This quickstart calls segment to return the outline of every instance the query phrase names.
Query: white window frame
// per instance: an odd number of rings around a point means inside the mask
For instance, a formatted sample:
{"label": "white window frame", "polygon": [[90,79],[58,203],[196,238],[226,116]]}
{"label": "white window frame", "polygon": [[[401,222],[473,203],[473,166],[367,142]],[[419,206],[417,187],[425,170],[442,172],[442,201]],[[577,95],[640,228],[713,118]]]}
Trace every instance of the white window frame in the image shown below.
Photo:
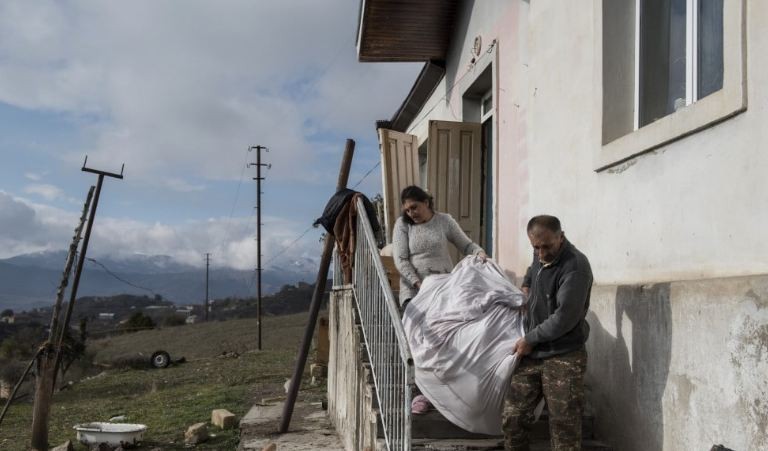
{"label": "white window frame", "polygon": [[[697,79],[693,70],[696,64],[694,52],[687,52],[688,66],[688,77],[692,77],[686,88],[687,106],[642,127],[638,127],[639,123],[639,38],[640,34],[639,11],[639,0],[636,0],[634,78],[634,131],[595,148],[593,155],[593,168],[598,172],[615,166],[642,154],[658,148],[741,113],[747,109],[746,50],[746,0],[724,0],[723,23],[723,88],[696,101]],[[687,46],[696,46],[697,28],[688,26]],[[595,53],[602,56],[602,39],[595,39]],[[602,14],[596,14],[597,30],[603,30]],[[598,92],[602,92],[603,79],[595,76]],[[595,107],[602,111],[602,98],[597,98]],[[688,0],[689,4],[698,5],[698,0]],[[597,11],[601,11],[600,2],[596,2]],[[698,22],[689,15],[688,20]]]}
{"label": "white window frame", "polygon": [[[487,93],[483,95],[480,101],[480,106],[481,118],[480,122],[481,124],[493,116],[494,108],[494,104],[493,91],[491,88]],[[484,108],[485,103],[490,97],[491,103],[491,107],[486,111]]]}

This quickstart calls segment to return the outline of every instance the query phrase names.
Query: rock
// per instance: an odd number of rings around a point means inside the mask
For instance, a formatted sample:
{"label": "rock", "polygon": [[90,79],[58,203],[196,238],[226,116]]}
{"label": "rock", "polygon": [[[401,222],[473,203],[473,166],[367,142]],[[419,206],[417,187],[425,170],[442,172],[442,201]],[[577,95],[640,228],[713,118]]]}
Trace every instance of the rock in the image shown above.
{"label": "rock", "polygon": [[194,445],[206,441],[208,438],[208,429],[206,423],[196,423],[188,428],[185,434],[185,443],[189,445]]}
{"label": "rock", "polygon": [[263,450],[261,451],[277,451],[277,445],[274,443],[270,443],[261,449]]}
{"label": "rock", "polygon": [[67,441],[60,445],[52,449],[51,451],[73,451],[74,448],[72,442],[68,439]]}
{"label": "rock", "polygon": [[236,416],[232,413],[225,409],[216,409],[212,411],[211,422],[214,426],[218,426],[222,429],[228,429],[236,426]]}

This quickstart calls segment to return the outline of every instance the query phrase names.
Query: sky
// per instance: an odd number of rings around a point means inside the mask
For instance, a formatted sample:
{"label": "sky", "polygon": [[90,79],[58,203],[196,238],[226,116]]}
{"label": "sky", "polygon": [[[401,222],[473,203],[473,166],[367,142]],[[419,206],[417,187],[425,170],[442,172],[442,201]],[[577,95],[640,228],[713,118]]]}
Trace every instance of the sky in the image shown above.
{"label": "sky", "polygon": [[405,97],[422,66],[416,63],[357,63],[355,47],[359,2],[354,0],[235,0],[49,1],[3,0],[0,4],[0,258],[68,247],[89,187],[97,182],[95,175],[80,171],[87,154],[89,167],[118,173],[125,163],[124,180],[105,179],[88,253],[92,256],[168,255],[182,263],[203,266],[205,253],[211,253],[211,264],[246,269],[256,266],[255,168],[245,166],[256,159],[248,146],[265,145],[262,162],[271,164],[262,187],[262,249],[264,266],[286,266],[301,260],[320,258],[320,229],[307,230],[333,193],[346,137],[357,142],[349,185],[371,196],[382,191],[375,120],[390,118]]}

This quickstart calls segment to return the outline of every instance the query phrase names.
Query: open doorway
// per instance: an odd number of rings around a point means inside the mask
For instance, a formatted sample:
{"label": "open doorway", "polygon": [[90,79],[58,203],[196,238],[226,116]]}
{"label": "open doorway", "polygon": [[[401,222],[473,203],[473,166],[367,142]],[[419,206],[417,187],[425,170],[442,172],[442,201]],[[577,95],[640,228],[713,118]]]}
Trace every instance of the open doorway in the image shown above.
{"label": "open doorway", "polygon": [[493,208],[494,202],[493,196],[494,152],[494,107],[492,66],[490,63],[464,93],[463,98],[463,122],[471,122],[480,123],[481,157],[481,167],[482,171],[480,205],[480,244],[485,249],[489,256],[493,256],[494,240],[493,234],[494,214]]}

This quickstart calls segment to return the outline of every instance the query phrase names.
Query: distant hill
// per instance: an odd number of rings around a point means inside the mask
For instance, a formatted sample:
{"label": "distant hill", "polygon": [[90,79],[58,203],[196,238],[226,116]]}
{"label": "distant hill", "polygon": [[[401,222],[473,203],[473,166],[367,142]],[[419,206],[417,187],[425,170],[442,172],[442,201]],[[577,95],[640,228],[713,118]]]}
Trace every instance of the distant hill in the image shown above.
{"label": "distant hill", "polygon": [[[109,296],[119,294],[152,295],[160,294],[163,298],[176,304],[200,304],[205,296],[205,269],[179,263],[167,256],[157,255],[136,255],[125,258],[100,257],[96,260],[105,267],[90,261],[86,261],[77,297],[90,296]],[[66,258],[66,251],[49,251],[17,256],[0,260],[0,309],[9,308],[19,311],[51,305],[55,298],[56,289],[60,281]],[[221,299],[230,297],[243,298],[255,295],[254,272],[222,267],[211,266],[209,289],[211,299]],[[304,261],[289,267],[272,267],[263,271],[262,278],[262,291],[265,295],[277,292],[283,285],[293,285],[299,282],[314,282],[316,271],[312,261]]]}

